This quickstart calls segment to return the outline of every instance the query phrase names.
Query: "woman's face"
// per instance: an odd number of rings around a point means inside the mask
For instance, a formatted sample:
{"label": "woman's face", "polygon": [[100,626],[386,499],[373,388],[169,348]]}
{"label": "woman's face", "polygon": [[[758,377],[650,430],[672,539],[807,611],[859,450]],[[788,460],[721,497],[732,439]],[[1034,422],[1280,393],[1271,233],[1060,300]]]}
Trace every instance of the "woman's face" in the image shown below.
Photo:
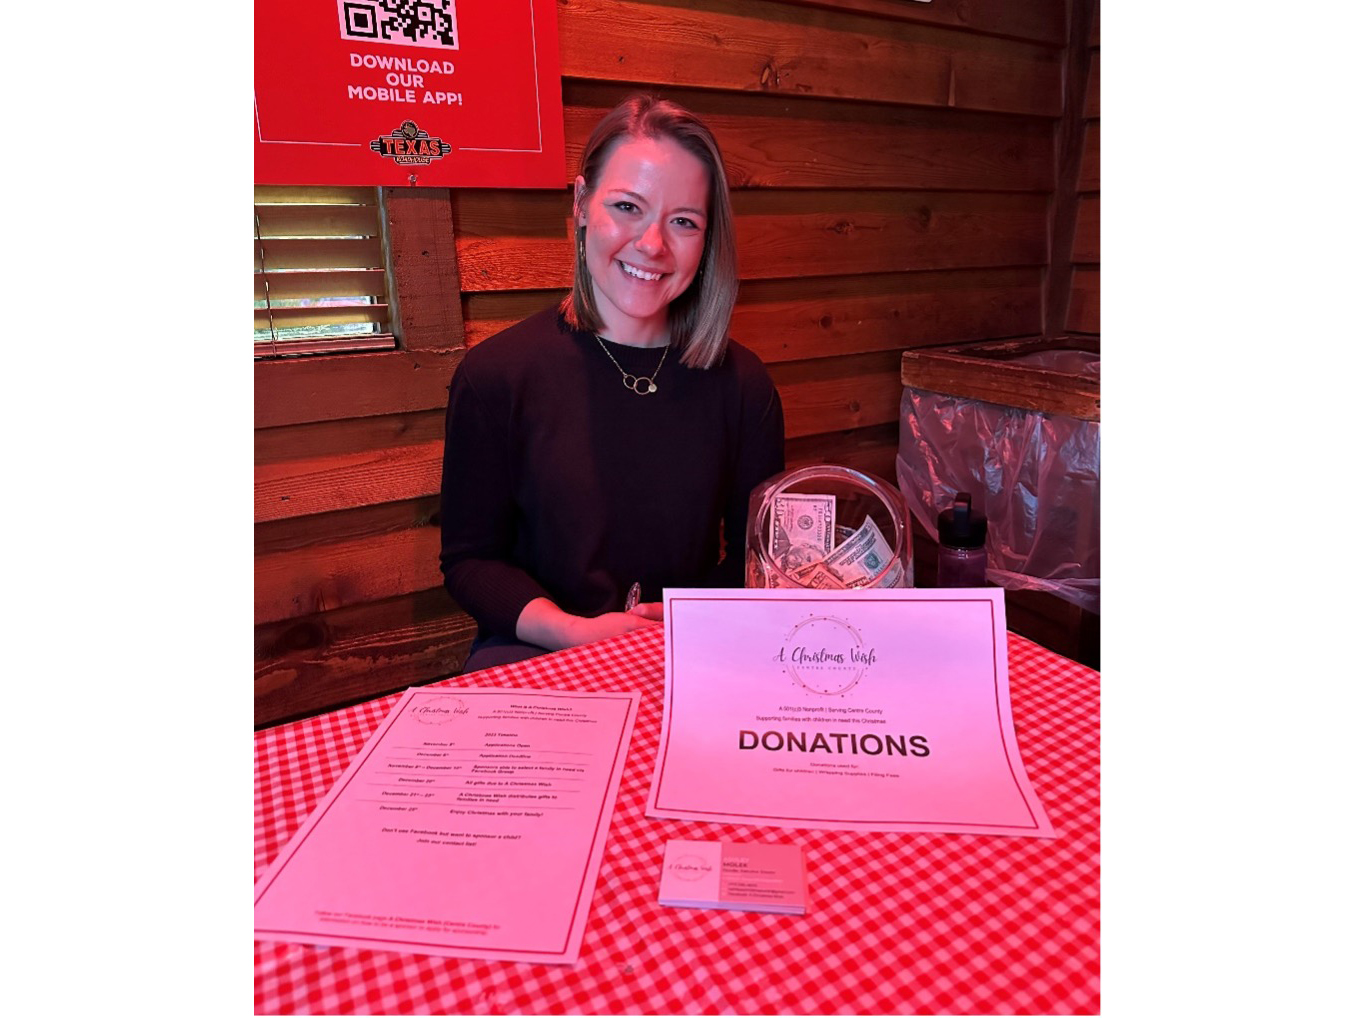
{"label": "woman's face", "polygon": [[659,344],[668,338],[668,305],[692,283],[702,258],[708,219],[709,174],[702,161],[668,138],[625,138],[616,144],[602,169],[595,189],[582,206],[578,200],[584,189],[584,177],[576,177],[577,222],[585,227],[585,260],[592,278],[593,292],[607,338],[624,343]]}

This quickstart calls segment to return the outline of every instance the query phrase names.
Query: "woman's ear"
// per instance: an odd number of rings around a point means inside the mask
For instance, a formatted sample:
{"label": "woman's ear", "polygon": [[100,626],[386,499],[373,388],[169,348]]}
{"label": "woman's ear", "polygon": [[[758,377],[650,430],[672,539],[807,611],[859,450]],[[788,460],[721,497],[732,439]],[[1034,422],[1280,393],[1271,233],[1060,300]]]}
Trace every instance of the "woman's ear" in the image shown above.
{"label": "woman's ear", "polygon": [[586,183],[584,177],[581,175],[576,177],[574,188],[574,214],[578,226],[585,226],[585,207]]}

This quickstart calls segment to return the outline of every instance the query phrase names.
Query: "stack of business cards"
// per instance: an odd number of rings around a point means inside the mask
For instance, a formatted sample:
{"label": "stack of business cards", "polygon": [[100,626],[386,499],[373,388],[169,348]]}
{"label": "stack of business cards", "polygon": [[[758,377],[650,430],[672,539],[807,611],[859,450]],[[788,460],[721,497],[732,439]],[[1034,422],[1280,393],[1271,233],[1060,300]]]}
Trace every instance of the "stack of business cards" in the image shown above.
{"label": "stack of business cards", "polygon": [[659,894],[659,903],[675,907],[710,908],[801,915],[806,911],[806,873],[803,849],[795,845],[757,844],[677,840],[667,842]]}

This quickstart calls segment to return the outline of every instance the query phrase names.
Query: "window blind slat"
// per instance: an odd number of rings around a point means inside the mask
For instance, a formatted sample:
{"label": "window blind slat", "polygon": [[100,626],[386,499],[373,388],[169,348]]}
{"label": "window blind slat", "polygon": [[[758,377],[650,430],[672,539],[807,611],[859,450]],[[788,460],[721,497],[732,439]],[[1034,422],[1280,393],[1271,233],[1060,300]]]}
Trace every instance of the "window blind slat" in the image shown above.
{"label": "window blind slat", "polygon": [[[271,300],[330,297],[372,297],[385,304],[386,288],[385,272],[380,269],[357,269],[351,270],[268,271],[268,295]],[[254,300],[259,301],[265,300],[264,273],[256,272],[254,286]]]}
{"label": "window blind slat", "polygon": [[254,200],[256,205],[284,204],[337,204],[377,206],[376,188],[368,187],[266,185],[256,185],[254,189]]}
{"label": "window blind slat", "polygon": [[255,328],[266,330],[270,328],[270,319],[276,329],[320,326],[361,324],[385,325],[388,312],[387,304],[363,304],[359,305],[328,305],[316,307],[286,307],[256,308],[254,312]]}
{"label": "window blind slat", "polygon": [[[264,247],[268,270],[322,268],[326,269],[373,268],[382,266],[382,248],[379,238],[353,239],[277,239],[265,241]],[[259,252],[256,248],[255,270],[261,269]]]}
{"label": "window blind slat", "polygon": [[267,340],[255,340],[255,359],[298,354],[318,354],[390,350],[396,348],[395,336],[388,334],[374,334],[331,338],[317,338],[285,339],[274,342]]}
{"label": "window blind slat", "polygon": [[256,206],[260,234],[265,240],[282,237],[308,238],[376,237],[380,234],[378,212],[375,207],[352,206],[309,205],[305,206]]}

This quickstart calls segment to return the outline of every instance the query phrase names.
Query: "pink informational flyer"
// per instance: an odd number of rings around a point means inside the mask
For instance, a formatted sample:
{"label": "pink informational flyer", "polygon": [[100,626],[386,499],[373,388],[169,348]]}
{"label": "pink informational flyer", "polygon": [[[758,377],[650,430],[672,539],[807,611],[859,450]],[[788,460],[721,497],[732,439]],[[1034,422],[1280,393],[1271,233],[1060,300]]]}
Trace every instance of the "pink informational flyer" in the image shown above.
{"label": "pink informational flyer", "polygon": [[638,694],[473,689],[411,688],[404,695],[258,883],[255,892],[255,938],[459,957],[570,964],[577,959],[638,706]]}
{"label": "pink informational flyer", "polygon": [[649,816],[794,828],[1056,836],[1027,778],[1015,738],[1009,694],[1003,590],[977,589],[802,590],[673,589],[665,591],[665,703],[661,739],[647,807]]}

